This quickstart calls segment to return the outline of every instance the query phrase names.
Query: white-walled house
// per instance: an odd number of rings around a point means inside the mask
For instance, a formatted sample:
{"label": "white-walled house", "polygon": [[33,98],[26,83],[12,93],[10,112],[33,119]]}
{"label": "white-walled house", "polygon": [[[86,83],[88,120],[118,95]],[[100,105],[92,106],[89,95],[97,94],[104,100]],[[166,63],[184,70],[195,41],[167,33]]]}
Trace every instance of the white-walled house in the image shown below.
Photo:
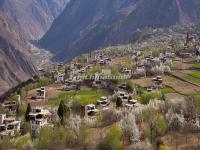
{"label": "white-walled house", "polygon": [[36,90],[37,92],[37,98],[40,99],[45,99],[46,97],[46,92],[45,87],[41,87],[41,88]]}
{"label": "white-walled house", "polygon": [[136,107],[139,105],[138,101],[133,99],[129,100],[128,101],[125,105],[125,106],[129,108]]}
{"label": "white-walled house", "polygon": [[0,138],[1,138],[8,135],[14,135],[15,133],[20,131],[21,123],[21,121],[17,121],[15,117],[7,117],[6,114],[0,114]]}
{"label": "white-walled house", "polygon": [[104,108],[109,106],[110,104],[110,102],[107,97],[103,96],[97,101],[97,105],[99,105],[103,107]]}
{"label": "white-walled house", "polygon": [[51,113],[48,111],[50,110],[44,109],[41,107],[36,107],[36,109],[35,107],[31,113],[29,113],[29,117],[31,121],[32,130],[35,131],[46,125],[50,125],[49,124],[51,117]]}
{"label": "white-walled house", "polygon": [[7,101],[3,103],[2,106],[4,109],[9,111],[10,112],[15,112],[17,109],[18,105],[17,101]]}
{"label": "white-walled house", "polygon": [[95,108],[97,107],[93,104],[88,104],[90,105],[86,105],[85,108],[85,116],[88,117],[94,117],[96,114],[97,112],[98,114],[99,110]]}
{"label": "white-walled house", "polygon": [[63,83],[64,81],[64,77],[65,75],[61,73],[57,72],[54,76],[55,83]]}

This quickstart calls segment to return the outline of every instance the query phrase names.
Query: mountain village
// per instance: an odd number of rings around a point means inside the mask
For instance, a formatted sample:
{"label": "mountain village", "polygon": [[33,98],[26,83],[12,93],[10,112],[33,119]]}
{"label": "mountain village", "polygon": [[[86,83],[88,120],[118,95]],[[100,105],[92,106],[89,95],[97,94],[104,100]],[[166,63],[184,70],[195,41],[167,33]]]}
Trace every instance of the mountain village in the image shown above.
{"label": "mountain village", "polygon": [[[0,112],[0,137],[5,148],[12,145],[17,149],[49,149],[50,147],[54,149],[103,149],[107,150],[134,149],[184,149],[199,148],[200,132],[200,80],[199,75],[200,63],[200,36],[187,34],[183,43],[179,44],[173,42],[169,45],[160,48],[153,51],[135,50],[133,45],[127,45],[120,47],[123,51],[115,50],[120,48],[118,47],[113,47],[102,50],[98,50],[75,58],[69,63],[59,63],[47,68],[40,68],[40,77],[36,79],[31,83],[20,88],[14,93],[1,105]],[[7,143],[9,138],[13,143]],[[51,139],[57,139],[55,143]]]}

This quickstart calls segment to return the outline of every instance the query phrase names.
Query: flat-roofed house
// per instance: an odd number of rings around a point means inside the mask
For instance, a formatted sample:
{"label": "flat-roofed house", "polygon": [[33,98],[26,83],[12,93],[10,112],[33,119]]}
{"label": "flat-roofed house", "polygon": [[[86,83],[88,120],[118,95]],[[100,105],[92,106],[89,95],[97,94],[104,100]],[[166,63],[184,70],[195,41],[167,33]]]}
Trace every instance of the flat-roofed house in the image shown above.
{"label": "flat-roofed house", "polygon": [[49,123],[51,119],[51,113],[48,111],[50,110],[44,109],[41,107],[36,107],[36,109],[35,107],[31,113],[29,113],[29,118],[31,121],[32,130],[35,131],[46,125],[49,125]]}
{"label": "flat-roofed house", "polygon": [[57,72],[54,76],[55,83],[63,83],[64,81],[64,77],[65,75],[61,73]]}
{"label": "flat-roofed house", "polygon": [[87,117],[94,118],[97,112],[98,114],[99,111],[94,104],[89,104],[85,106],[85,116]]}
{"label": "flat-roofed house", "polygon": [[3,103],[2,106],[5,110],[12,111],[12,112],[17,110],[18,106],[18,105],[17,101],[7,101]]}
{"label": "flat-roofed house", "polygon": [[36,90],[37,92],[37,98],[41,99],[45,99],[46,97],[46,92],[45,87],[41,87],[41,88]]}
{"label": "flat-roofed house", "polygon": [[110,102],[107,97],[103,96],[97,101],[97,105],[99,105],[103,107],[104,108],[109,106],[110,104]]}
{"label": "flat-roofed house", "polygon": [[9,135],[13,136],[15,133],[20,131],[21,123],[21,121],[17,121],[15,117],[7,117],[6,114],[0,114],[0,138],[4,138],[2,137]]}

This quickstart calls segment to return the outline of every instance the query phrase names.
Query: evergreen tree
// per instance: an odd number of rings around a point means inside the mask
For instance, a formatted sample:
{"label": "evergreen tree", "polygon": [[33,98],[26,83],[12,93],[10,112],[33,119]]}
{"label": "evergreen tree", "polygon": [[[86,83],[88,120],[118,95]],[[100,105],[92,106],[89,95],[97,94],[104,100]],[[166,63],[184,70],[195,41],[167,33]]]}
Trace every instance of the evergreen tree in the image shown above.
{"label": "evergreen tree", "polygon": [[75,95],[76,95],[79,90],[80,92],[80,87],[81,89],[79,82],[77,85],[76,83]]}
{"label": "evergreen tree", "polygon": [[58,115],[60,119],[62,124],[63,124],[66,118],[66,116],[69,116],[70,109],[67,108],[63,100],[62,99],[59,105],[58,111]]}
{"label": "evergreen tree", "polygon": [[25,119],[27,122],[30,121],[29,114],[32,110],[30,103],[29,103],[27,107],[25,115]]}
{"label": "evergreen tree", "polygon": [[68,78],[70,75],[70,69],[71,68],[67,67],[65,69],[65,78]]}
{"label": "evergreen tree", "polygon": [[117,108],[118,107],[122,107],[122,99],[119,97],[118,96],[116,103]]}

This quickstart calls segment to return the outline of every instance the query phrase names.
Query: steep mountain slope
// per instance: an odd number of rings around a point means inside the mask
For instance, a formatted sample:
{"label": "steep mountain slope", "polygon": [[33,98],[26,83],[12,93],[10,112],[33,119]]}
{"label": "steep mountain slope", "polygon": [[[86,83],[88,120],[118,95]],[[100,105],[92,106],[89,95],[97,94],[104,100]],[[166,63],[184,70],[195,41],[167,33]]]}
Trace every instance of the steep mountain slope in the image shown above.
{"label": "steep mountain slope", "polygon": [[[44,37],[41,41],[42,44],[45,48],[56,51],[56,54],[60,50],[66,50],[68,58],[70,58],[80,53],[80,51],[85,50],[87,51],[94,48],[101,46],[108,31],[118,22],[122,20],[134,9],[134,4],[139,0],[100,0],[102,1],[96,0],[72,0],[67,6],[62,14],[55,21],[48,33]],[[59,55],[65,58],[66,55],[62,55],[62,53]],[[78,49],[81,48],[82,50]]]}
{"label": "steep mountain slope", "polygon": [[30,59],[27,55],[28,52],[27,47],[28,49],[27,44],[23,38],[23,37],[16,27],[5,14],[1,13],[0,14],[0,71],[0,94],[4,93],[5,92],[10,88],[14,87],[15,86],[21,82],[28,80],[28,79],[37,74],[37,71],[33,64],[31,63]]}
{"label": "steep mountain slope", "polygon": [[153,27],[158,27],[169,26],[174,25],[178,23],[183,23],[194,22],[200,20],[200,1],[198,0],[127,0],[83,0],[72,0],[67,6],[63,12],[54,22],[52,26],[45,36],[40,40],[39,45],[45,48],[50,50],[56,54],[56,59],[61,60],[69,60],[75,56],[80,54],[86,52],[103,47],[110,45],[124,44],[129,42],[132,37],[134,33],[138,28]]}
{"label": "steep mountain slope", "polygon": [[68,2],[70,0],[1,0],[0,3],[0,10],[1,10],[10,16],[20,28],[21,31],[25,34],[28,39],[36,39],[40,37],[48,30],[51,25],[53,21],[62,11]]}
{"label": "steep mountain slope", "polygon": [[119,40],[122,42],[130,40],[131,36],[132,36],[134,31],[139,28],[141,29],[147,27],[166,27],[178,24],[186,24],[199,21],[200,19],[200,1],[196,0],[190,0],[192,1],[184,0],[142,0],[137,4],[137,8],[123,21],[123,23],[118,26],[118,31],[108,35],[110,38],[115,37],[114,42],[115,43]]}

